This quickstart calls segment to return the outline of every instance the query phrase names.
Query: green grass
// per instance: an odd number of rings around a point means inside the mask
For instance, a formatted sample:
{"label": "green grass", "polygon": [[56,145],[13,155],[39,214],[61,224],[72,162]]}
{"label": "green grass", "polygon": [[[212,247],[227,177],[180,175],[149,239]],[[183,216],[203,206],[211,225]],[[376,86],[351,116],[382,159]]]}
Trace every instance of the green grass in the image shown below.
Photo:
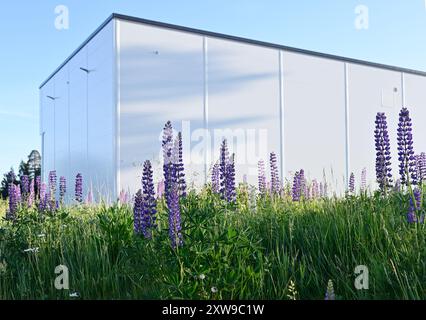
{"label": "green grass", "polygon": [[[191,193],[181,204],[185,245],[176,251],[171,248],[167,228],[167,216],[163,202],[159,204],[158,230],[154,232],[153,240],[148,241],[134,235],[131,209],[125,206],[74,207],[61,209],[53,215],[41,215],[34,210],[20,210],[17,223],[0,221],[0,299],[70,299],[69,294],[77,291],[82,299],[288,299],[293,295],[288,288],[292,282],[296,285],[296,299],[323,299],[329,278],[333,281],[337,299],[426,299],[426,235],[424,225],[409,225],[406,221],[408,198],[400,193],[385,198],[375,195],[294,203],[288,199],[257,198],[257,211],[252,210],[248,194],[241,188],[236,206],[229,207],[206,189],[199,194]],[[59,265],[67,265],[70,273],[70,291],[59,291],[54,288],[55,268]],[[358,291],[354,286],[356,265],[366,265],[369,269],[369,290]],[[39,253],[24,253],[25,249],[38,247]],[[0,217],[7,204],[0,202]]]}

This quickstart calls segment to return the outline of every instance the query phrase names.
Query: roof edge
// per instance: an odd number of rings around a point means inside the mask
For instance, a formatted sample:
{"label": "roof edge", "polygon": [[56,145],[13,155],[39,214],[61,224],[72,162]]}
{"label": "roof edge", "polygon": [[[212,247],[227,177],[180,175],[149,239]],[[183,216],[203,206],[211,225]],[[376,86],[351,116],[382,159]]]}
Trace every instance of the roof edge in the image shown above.
{"label": "roof edge", "polygon": [[187,27],[166,23],[120,14],[113,13],[61,64],[40,86],[39,90],[58,73],[69,61],[101,31],[111,20],[115,19],[133,22],[175,30],[211,37],[229,40],[249,44],[275,49],[328,59],[355,64],[393,71],[417,75],[426,77],[426,71],[416,70],[389,65],[372,62],[329,54],[297,48],[256,40],[246,38],[208,31]]}

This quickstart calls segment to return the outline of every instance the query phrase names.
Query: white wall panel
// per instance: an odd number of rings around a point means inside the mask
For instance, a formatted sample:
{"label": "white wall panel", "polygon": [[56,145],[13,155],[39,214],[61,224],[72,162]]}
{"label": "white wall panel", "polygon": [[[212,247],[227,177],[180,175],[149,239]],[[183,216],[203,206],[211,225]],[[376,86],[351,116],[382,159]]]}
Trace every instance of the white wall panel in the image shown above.
{"label": "white wall panel", "polygon": [[411,117],[413,122],[413,135],[415,152],[417,153],[426,152],[426,127],[424,124],[426,120],[426,77],[423,77],[415,75],[406,74],[404,75],[405,83],[405,97],[406,107],[409,108]]}
{"label": "white wall panel", "polygon": [[374,138],[375,120],[377,112],[385,112],[387,117],[389,133],[391,142],[393,173],[396,178],[398,174],[397,166],[398,162],[397,150],[396,146],[398,115],[401,108],[401,73],[358,65],[354,65],[350,64],[348,69],[349,87],[349,125],[350,169],[356,175],[359,184],[361,172],[364,167],[367,168],[367,182],[373,186],[375,185],[375,145]]}
{"label": "white wall panel", "polygon": [[186,174],[189,181],[199,185],[203,180],[203,155],[199,159],[190,153],[200,143],[196,141],[190,141],[193,134],[196,140],[197,129],[203,128],[203,40],[201,36],[128,22],[120,22],[120,97],[120,168],[121,188],[134,192],[141,187],[141,177],[143,161],[148,159],[152,160],[155,167],[154,176],[156,181],[162,178],[160,162],[161,142],[160,137],[165,123],[169,120],[173,121],[174,128],[178,131],[183,130],[184,156]]}
{"label": "white wall panel", "polygon": [[325,172],[326,179],[331,189],[339,193],[344,189],[345,165],[346,154],[345,147],[345,98],[344,75],[344,63],[295,53],[285,52],[283,56],[284,75],[284,152],[287,178],[291,177],[294,172],[304,168],[307,178],[322,180]]}
{"label": "white wall panel", "polygon": [[87,141],[87,74],[79,68],[88,68],[87,63],[87,48],[83,48],[77,55],[73,57],[69,63],[69,89],[70,95],[69,99],[70,109],[70,117],[69,121],[70,125],[70,167],[69,172],[70,176],[69,180],[71,188],[76,176],[80,172],[83,176],[84,186],[86,191],[89,171],[88,168]]}
{"label": "white wall panel", "polygon": [[41,123],[42,153],[42,171],[43,179],[46,183],[48,177],[48,173],[54,169],[54,104],[55,102],[47,96],[55,97],[55,93],[54,82],[50,81],[44,86],[40,92],[41,110]]}
{"label": "white wall panel", "polygon": [[55,146],[55,170],[57,171],[58,181],[60,176],[69,177],[69,112],[68,79],[68,66],[66,66],[57,73],[53,79],[55,86],[55,105],[54,116],[55,136],[54,140]]}
{"label": "white wall panel", "polygon": [[115,179],[114,166],[115,162],[114,153],[115,125],[114,78],[113,68],[115,63],[114,56],[114,48],[113,25],[111,22],[88,44],[87,48],[89,73],[88,78],[88,157],[89,174],[91,179],[91,186],[96,199],[98,194],[101,194],[109,199],[115,200],[116,195],[113,195]]}
{"label": "white wall panel", "polygon": [[236,178],[240,183],[246,174],[249,183],[257,184],[257,163],[262,158],[267,164],[270,151],[280,154],[280,103],[279,80],[279,54],[278,50],[228,41],[226,40],[208,38],[208,91],[209,129],[212,136],[212,154],[211,163],[218,161],[220,144],[223,137],[227,138],[231,154],[235,152],[236,160]]}

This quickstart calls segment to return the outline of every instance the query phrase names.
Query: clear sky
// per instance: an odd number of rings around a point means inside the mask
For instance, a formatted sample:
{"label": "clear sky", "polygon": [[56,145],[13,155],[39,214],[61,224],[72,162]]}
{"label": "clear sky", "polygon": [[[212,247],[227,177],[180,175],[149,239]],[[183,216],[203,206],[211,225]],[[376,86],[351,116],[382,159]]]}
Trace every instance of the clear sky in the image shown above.
{"label": "clear sky", "polygon": [[[17,169],[20,160],[26,158],[32,149],[40,149],[38,103],[38,86],[113,12],[191,27],[327,53],[414,69],[426,71],[426,0],[213,0],[46,0],[2,0],[0,4],[0,141],[0,175],[12,166]],[[59,5],[65,5],[69,10],[69,30],[59,30],[55,28],[55,8]]]}

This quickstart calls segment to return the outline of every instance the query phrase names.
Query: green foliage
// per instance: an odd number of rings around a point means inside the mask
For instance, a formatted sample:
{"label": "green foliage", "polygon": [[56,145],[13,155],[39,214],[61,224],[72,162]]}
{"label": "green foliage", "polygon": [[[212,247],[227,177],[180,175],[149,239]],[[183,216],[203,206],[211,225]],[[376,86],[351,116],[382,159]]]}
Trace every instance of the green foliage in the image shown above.
{"label": "green foliage", "polygon": [[[133,234],[132,208],[120,205],[88,207],[82,206],[61,209],[55,214],[47,216],[38,214],[35,210],[21,209],[17,223],[0,222],[0,299],[71,299],[69,293],[78,292],[82,299],[323,299],[330,279],[337,299],[426,299],[426,239],[424,225],[408,225],[406,219],[408,196],[396,193],[384,199],[380,194],[352,196],[341,199],[326,199],[299,203],[277,197],[258,198],[255,211],[246,190],[243,186],[238,192],[237,204],[229,207],[207,188],[198,194],[191,192],[181,203],[184,246],[176,250],[172,249],[168,236],[168,218],[163,199],[158,205],[158,227],[150,241]],[[54,289],[55,267],[61,264],[68,266],[70,273],[70,290],[60,291]],[[362,264],[369,268],[370,290],[358,291],[354,286],[354,268]],[[0,213],[5,210],[6,202],[0,202]],[[23,252],[30,248],[38,248],[38,252]]]}

